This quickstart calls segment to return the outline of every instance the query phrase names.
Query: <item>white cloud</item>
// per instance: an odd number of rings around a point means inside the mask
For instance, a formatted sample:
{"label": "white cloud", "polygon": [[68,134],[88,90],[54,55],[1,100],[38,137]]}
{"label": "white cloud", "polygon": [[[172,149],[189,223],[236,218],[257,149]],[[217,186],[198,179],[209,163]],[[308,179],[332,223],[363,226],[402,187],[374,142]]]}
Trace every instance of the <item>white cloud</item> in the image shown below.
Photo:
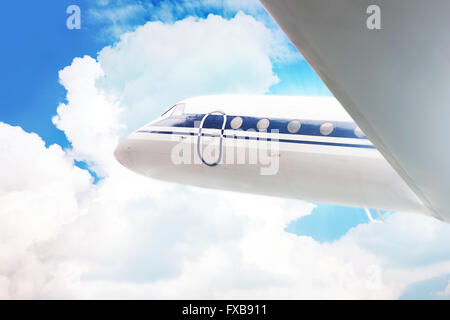
{"label": "white cloud", "polygon": [[115,163],[110,154],[119,141],[118,136],[125,126],[120,124],[119,117],[121,110],[113,95],[108,95],[96,86],[96,82],[104,76],[104,72],[98,62],[89,56],[82,58],[75,58],[72,64],[59,72],[60,82],[66,88],[68,104],[60,104],[57,109],[57,116],[53,117],[53,122],[59,129],[63,130],[73,147],[72,153],[76,160],[87,161],[99,175],[104,176]]}
{"label": "white cloud", "polygon": [[[93,4],[89,6],[87,23],[96,24],[101,24],[99,40],[105,42],[105,38],[112,42],[116,42],[126,32],[134,32],[138,26],[148,21],[159,21],[169,24],[188,18],[195,19],[204,18],[211,13],[229,18],[233,17],[237,14],[243,13],[259,22],[264,24],[271,34],[273,46],[270,49],[270,58],[277,63],[287,63],[295,61],[302,58],[300,54],[281,30],[264,8],[258,0],[208,0],[204,1],[182,0],[169,0],[156,3],[150,2],[141,2],[137,3],[131,0],[117,0],[113,1],[105,0],[98,0],[97,5]],[[246,32],[249,30],[242,29]]]}
{"label": "white cloud", "polygon": [[[386,225],[360,225],[340,240],[330,244],[321,244],[308,237],[299,237],[285,232],[284,228],[291,220],[311,212],[313,205],[304,202],[183,187],[140,177],[123,168],[113,159],[112,152],[125,126],[132,130],[141,119],[148,121],[177,100],[197,94],[235,91],[255,93],[265,92],[276,80],[270,60],[271,37],[265,26],[242,13],[230,20],[212,16],[205,20],[188,19],[175,24],[149,23],[132,33],[124,35],[119,43],[100,52],[98,60],[88,57],[78,58],[60,72],[60,81],[67,90],[67,103],[59,105],[54,122],[72,142],[72,149],[65,152],[55,145],[46,148],[39,136],[5,124],[0,124],[0,167],[3,171],[0,185],[0,297],[11,298],[343,298],[396,298],[410,282],[450,271],[449,259],[432,245],[447,240],[448,226],[416,216],[392,215]],[[410,267],[404,251],[394,254],[412,245],[431,252],[427,264]],[[95,185],[87,172],[74,166],[72,158],[86,161],[105,178]],[[382,251],[376,245],[382,241]]]}
{"label": "white cloud", "polygon": [[389,216],[386,224],[366,225],[362,225],[357,228],[350,231],[345,237],[345,241],[356,242],[362,247],[373,252],[378,256],[389,262],[389,266],[397,268],[407,267],[419,267],[447,260],[450,261],[450,225],[428,216],[403,214],[398,213],[394,215]]}
{"label": "white cloud", "polygon": [[446,299],[450,299],[450,280],[449,282],[445,289],[442,291],[436,293],[436,296],[440,298]]}
{"label": "white cloud", "polygon": [[409,284],[422,281],[450,273],[450,249],[449,245],[450,225],[430,217],[415,214],[403,213],[395,213],[386,217],[386,223],[374,224],[362,224],[351,230],[337,242],[345,247],[355,243],[360,249],[373,253],[382,262],[383,276],[392,288],[396,288],[399,295]]}
{"label": "white cloud", "polygon": [[125,110],[121,118],[132,128],[142,125],[148,119],[153,119],[178,101],[194,95],[221,93],[264,93],[279,80],[273,73],[269,53],[273,44],[270,30],[250,16],[240,13],[228,21],[219,16],[209,15],[207,19],[188,18],[171,24],[164,24],[160,22],[149,22],[134,32],[123,34],[120,41],[112,47],[106,47],[99,53],[98,60],[102,68],[107,75],[99,84],[102,89],[118,98]]}
{"label": "white cloud", "polygon": [[93,187],[89,173],[74,166],[72,162],[59,146],[55,145],[46,148],[44,142],[35,134],[26,133],[20,128],[0,123],[0,162],[1,166],[0,203],[0,297],[26,297],[35,295],[40,290],[52,273],[52,265],[42,265],[32,248],[35,244],[55,236],[60,231],[62,226],[75,220],[80,214],[83,203]]}

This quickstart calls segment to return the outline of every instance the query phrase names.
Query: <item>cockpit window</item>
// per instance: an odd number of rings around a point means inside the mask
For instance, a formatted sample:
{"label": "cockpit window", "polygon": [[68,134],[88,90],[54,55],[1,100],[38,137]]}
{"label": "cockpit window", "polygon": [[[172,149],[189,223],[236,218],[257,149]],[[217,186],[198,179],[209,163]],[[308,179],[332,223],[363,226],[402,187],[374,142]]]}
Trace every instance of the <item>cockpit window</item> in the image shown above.
{"label": "cockpit window", "polygon": [[179,103],[181,104],[177,104],[172,107],[160,116],[163,118],[167,118],[171,116],[178,116],[184,114],[185,104],[186,103]]}
{"label": "cockpit window", "polygon": [[161,115],[162,118],[166,118],[169,117],[169,116],[175,107],[174,105],[173,107],[172,107]]}
{"label": "cockpit window", "polygon": [[175,105],[175,107],[171,115],[172,116],[179,116],[184,114],[185,105],[184,103],[180,103],[180,104]]}

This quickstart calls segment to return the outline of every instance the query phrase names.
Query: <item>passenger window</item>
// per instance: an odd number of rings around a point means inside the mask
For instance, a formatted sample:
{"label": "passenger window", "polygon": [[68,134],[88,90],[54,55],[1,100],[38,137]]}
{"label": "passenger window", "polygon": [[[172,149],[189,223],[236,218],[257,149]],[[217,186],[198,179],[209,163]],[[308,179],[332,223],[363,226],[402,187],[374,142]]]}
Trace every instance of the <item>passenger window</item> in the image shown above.
{"label": "passenger window", "polygon": [[289,122],[287,126],[287,130],[291,133],[296,133],[300,130],[301,124],[302,123],[298,120],[293,120]]}
{"label": "passenger window", "polygon": [[332,123],[328,122],[324,123],[323,123],[320,128],[320,131],[322,135],[328,135],[332,133],[334,129],[334,125]]}
{"label": "passenger window", "polygon": [[230,125],[232,129],[236,130],[240,128],[242,126],[243,120],[242,118],[237,116],[238,117],[235,117],[231,120]]}
{"label": "passenger window", "polygon": [[257,128],[259,131],[263,131],[267,129],[268,128],[270,123],[269,120],[264,118],[265,119],[260,119],[257,123]]}

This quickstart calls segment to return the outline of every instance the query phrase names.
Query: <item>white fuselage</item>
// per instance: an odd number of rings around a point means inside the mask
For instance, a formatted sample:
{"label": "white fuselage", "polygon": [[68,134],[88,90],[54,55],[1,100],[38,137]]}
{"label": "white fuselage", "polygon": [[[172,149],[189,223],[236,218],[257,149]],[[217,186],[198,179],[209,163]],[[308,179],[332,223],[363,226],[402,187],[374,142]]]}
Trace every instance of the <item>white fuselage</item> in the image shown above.
{"label": "white fuselage", "polygon": [[157,179],[209,188],[228,190],[345,205],[381,209],[428,213],[418,198],[358,128],[336,99],[329,97],[304,97],[226,95],[193,98],[180,102],[158,119],[134,132],[119,144],[114,154],[120,163],[137,173]]}

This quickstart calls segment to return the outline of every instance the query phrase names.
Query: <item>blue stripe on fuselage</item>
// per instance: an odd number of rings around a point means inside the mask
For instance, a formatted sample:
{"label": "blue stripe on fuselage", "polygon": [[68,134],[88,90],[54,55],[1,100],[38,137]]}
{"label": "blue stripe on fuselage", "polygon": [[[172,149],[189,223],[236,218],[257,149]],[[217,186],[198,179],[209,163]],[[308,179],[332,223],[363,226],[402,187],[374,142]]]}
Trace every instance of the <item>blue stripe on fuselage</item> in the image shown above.
{"label": "blue stripe on fuselage", "polygon": [[[334,131],[326,137],[345,138],[350,138],[367,140],[367,137],[356,137],[355,132],[356,124],[352,122],[319,120],[306,120],[296,119],[302,123],[299,131],[295,133],[292,133],[287,130],[288,123],[294,119],[290,119],[272,118],[268,118],[269,122],[268,132],[275,130],[282,134],[308,135],[313,136],[325,136],[320,133],[320,126],[327,121],[334,125]],[[183,128],[198,128],[201,121],[206,114],[185,114],[183,115],[171,117],[154,122],[150,126]],[[221,129],[223,122],[223,116],[214,114],[208,116],[205,120],[203,128],[210,129]],[[238,116],[243,119],[242,127],[236,130],[241,131],[251,130],[256,131],[256,123],[263,118],[259,117]],[[232,130],[230,125],[231,121],[235,116],[227,116],[227,120],[225,129]]]}
{"label": "blue stripe on fuselage", "polygon": [[[257,140],[268,141],[276,141],[284,143],[295,143],[299,144],[320,145],[328,146],[349,147],[354,148],[375,149],[374,145],[355,144],[343,143],[332,142],[318,141],[302,140],[280,139],[265,138],[257,137],[243,136],[227,135],[223,135],[224,138],[231,139]],[[196,136],[199,134],[192,132],[184,132],[180,130],[178,131],[168,131],[146,130],[138,130],[137,133],[167,134]],[[202,136],[216,137],[220,137],[220,135],[202,133]]]}

